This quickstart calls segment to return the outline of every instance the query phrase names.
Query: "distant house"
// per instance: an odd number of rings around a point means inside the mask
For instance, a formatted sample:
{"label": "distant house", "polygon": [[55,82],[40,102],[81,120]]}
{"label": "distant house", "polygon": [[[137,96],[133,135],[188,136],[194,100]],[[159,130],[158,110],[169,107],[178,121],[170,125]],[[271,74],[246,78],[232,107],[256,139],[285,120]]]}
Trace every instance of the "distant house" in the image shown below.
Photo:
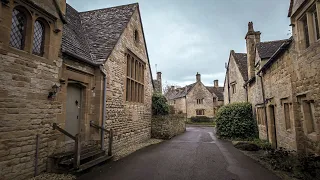
{"label": "distant house", "polygon": [[214,87],[206,86],[201,82],[201,76],[198,72],[196,75],[196,82],[181,88],[176,88],[172,86],[165,95],[168,100],[168,103],[174,107],[176,113],[185,113],[188,119],[194,116],[204,116],[212,118],[215,114],[220,106],[223,105],[223,87],[218,87],[218,80],[214,81]]}

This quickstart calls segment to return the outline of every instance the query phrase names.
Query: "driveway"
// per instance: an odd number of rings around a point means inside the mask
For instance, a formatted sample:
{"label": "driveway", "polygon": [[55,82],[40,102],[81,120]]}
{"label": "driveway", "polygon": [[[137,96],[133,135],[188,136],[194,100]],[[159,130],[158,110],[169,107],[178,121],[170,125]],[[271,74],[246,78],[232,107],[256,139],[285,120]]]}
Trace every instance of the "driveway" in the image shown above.
{"label": "driveway", "polygon": [[239,180],[278,180],[279,178],[271,172],[260,165],[253,160],[246,156],[238,150],[229,142],[216,139],[213,128],[207,127],[187,127],[187,131],[184,134],[177,136],[170,140],[140,150],[118,161],[105,164],[80,177],[79,179],[98,180]]}

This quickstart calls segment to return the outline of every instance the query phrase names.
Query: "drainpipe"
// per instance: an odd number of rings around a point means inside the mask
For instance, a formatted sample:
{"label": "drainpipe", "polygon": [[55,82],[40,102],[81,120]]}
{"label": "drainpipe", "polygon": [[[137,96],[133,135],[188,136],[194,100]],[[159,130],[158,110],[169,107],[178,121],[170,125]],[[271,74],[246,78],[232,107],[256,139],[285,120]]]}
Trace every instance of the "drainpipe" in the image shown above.
{"label": "drainpipe", "polygon": [[248,88],[247,84],[246,84],[242,87],[245,88],[246,98],[246,102],[248,102]]}
{"label": "drainpipe", "polygon": [[228,86],[227,84],[228,88],[228,104],[230,104],[230,87],[229,74],[229,67],[226,67],[227,72],[227,76]]}
{"label": "drainpipe", "polygon": [[260,73],[258,73],[259,78],[260,76],[261,84],[262,93],[264,108],[265,115],[265,119],[266,133],[268,142],[270,142],[269,140],[268,129],[267,114],[266,104],[265,97],[265,93],[264,88],[263,79]]}
{"label": "drainpipe", "polygon": [[[106,85],[107,87],[106,73],[104,71],[103,66],[104,65],[100,66],[100,71],[102,72],[103,76],[103,103],[102,120],[102,127],[105,128],[106,114]],[[101,130],[101,149],[104,150],[104,139],[105,131]]]}

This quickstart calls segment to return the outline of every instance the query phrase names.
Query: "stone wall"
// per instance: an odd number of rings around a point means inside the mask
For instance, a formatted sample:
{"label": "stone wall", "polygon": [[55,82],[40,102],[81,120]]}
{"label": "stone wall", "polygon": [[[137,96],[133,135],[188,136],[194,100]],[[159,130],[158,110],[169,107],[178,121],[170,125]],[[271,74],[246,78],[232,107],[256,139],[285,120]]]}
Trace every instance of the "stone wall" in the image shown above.
{"label": "stone wall", "polygon": [[[230,103],[237,102],[245,102],[247,101],[247,97],[245,88],[243,86],[245,82],[235,61],[234,57],[231,54],[229,62],[229,69],[227,73],[226,72],[226,76],[229,76],[229,78],[226,78],[225,82],[224,97],[224,104],[229,104],[229,95],[230,93]],[[231,84],[235,84],[236,88],[236,92],[234,93],[232,93],[232,88]],[[228,84],[230,84],[230,89],[228,89]],[[228,93],[228,90],[229,91],[231,92]]]}
{"label": "stone wall", "polygon": [[[297,150],[296,139],[295,124],[293,115],[292,98],[292,87],[291,80],[293,69],[292,56],[291,58],[292,51],[294,48],[294,44],[292,44],[289,50],[288,50],[278,58],[276,62],[272,64],[270,68],[267,69],[263,75],[263,80],[265,95],[265,99],[269,100],[268,101],[267,106],[268,128],[269,136],[269,142],[274,143],[273,137],[276,136],[276,142],[278,147],[282,147],[291,150]],[[287,103],[289,107],[289,117],[290,124],[286,125],[285,115],[285,111],[284,104]],[[273,127],[272,118],[269,111],[269,106],[274,105],[275,115],[275,128]]]}
{"label": "stone wall", "polygon": [[[308,21],[308,28],[311,29],[309,36],[310,46],[307,48],[304,47],[305,41],[303,34],[303,28],[299,20],[311,6],[317,5],[317,13],[320,14],[320,4],[317,0],[312,0],[302,4],[303,3],[297,4],[296,10],[298,6],[304,6],[295,12],[295,13],[291,18],[291,24],[298,24],[292,28],[292,33],[294,38],[295,48],[295,54],[293,54],[294,61],[293,66],[292,79],[293,97],[294,101],[293,105],[296,129],[297,137],[297,148],[299,151],[315,153],[319,155],[320,153],[320,87],[320,42],[315,40],[315,35],[311,26],[310,21]],[[310,104],[310,111],[303,109],[305,103]],[[313,124],[313,132],[308,132],[307,126],[309,126]],[[308,115],[309,116],[310,122],[306,121]]]}
{"label": "stone wall", "polygon": [[[9,46],[12,15],[12,11],[16,4],[11,0],[7,6],[0,3],[0,60],[1,64],[0,69],[0,179],[4,180],[9,179],[24,179],[33,175],[34,171],[34,166],[36,139],[36,135],[40,134],[39,161],[39,172],[45,171],[46,165],[47,157],[55,151],[58,133],[52,130],[52,123],[57,122],[57,115],[62,114],[62,104],[55,99],[49,101],[48,96],[54,84],[60,85],[59,80],[59,71],[62,65],[62,59],[58,57],[59,52],[61,45],[61,32],[56,33],[52,31],[56,28],[62,29],[62,23],[59,19],[50,24],[46,24],[44,56],[42,57],[32,54],[32,37],[33,23],[29,21],[24,50],[19,50]],[[32,10],[34,13],[32,17],[28,14],[27,20],[34,20],[40,16],[47,19],[51,18],[36,11]],[[42,2],[44,6],[49,7],[52,2]]]}
{"label": "stone wall", "polygon": [[185,124],[186,118],[185,114],[180,114],[182,115],[176,115],[158,116],[154,116],[152,117],[151,130],[151,134],[152,138],[165,139],[170,139],[175,136],[181,134],[186,131],[186,126]]}
{"label": "stone wall", "polygon": [[[187,95],[186,97],[187,105],[187,118],[190,118],[194,116],[198,116],[196,114],[196,110],[199,109],[204,109],[205,113],[204,116],[211,117],[211,119],[214,115],[213,110],[213,96],[208,90],[202,83],[203,82],[198,82]],[[197,104],[197,99],[203,99],[203,104]]]}
{"label": "stone wall", "polygon": [[176,114],[180,112],[184,113],[185,115],[186,111],[186,98],[184,97],[180,98],[179,98],[172,100],[173,102],[173,104],[175,111]]}
{"label": "stone wall", "polygon": [[[134,13],[126,28],[105,64],[104,67],[107,74],[107,85],[106,114],[106,123],[105,127],[108,129],[112,128],[114,131],[114,151],[116,151],[130,145],[144,141],[150,138],[151,134],[151,101],[153,90],[151,73],[149,69],[150,63],[149,65],[146,49],[146,45],[144,42],[144,38],[138,8]],[[128,49],[134,53],[141,60],[146,63],[144,78],[144,103],[126,102],[125,96],[126,88],[126,72],[127,61],[125,53]],[[134,31],[137,30],[139,34],[139,39],[137,43],[134,39]],[[106,141],[105,145],[108,146],[108,139],[106,136],[105,141]]]}

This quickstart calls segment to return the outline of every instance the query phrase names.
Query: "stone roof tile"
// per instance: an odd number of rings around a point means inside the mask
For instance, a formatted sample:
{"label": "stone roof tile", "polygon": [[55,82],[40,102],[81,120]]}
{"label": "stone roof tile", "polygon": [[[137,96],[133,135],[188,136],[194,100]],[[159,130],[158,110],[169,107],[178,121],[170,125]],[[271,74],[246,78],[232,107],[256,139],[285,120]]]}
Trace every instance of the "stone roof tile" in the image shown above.
{"label": "stone roof tile", "polygon": [[245,53],[234,53],[233,55],[236,62],[236,64],[237,64],[241,74],[246,82],[247,78],[248,80],[248,76],[247,61],[247,54]]}
{"label": "stone roof tile", "polygon": [[287,41],[287,39],[283,39],[285,40],[281,40],[271,41],[261,42],[257,44],[257,48],[260,58],[263,59],[270,58],[279,48],[283,43]]}

